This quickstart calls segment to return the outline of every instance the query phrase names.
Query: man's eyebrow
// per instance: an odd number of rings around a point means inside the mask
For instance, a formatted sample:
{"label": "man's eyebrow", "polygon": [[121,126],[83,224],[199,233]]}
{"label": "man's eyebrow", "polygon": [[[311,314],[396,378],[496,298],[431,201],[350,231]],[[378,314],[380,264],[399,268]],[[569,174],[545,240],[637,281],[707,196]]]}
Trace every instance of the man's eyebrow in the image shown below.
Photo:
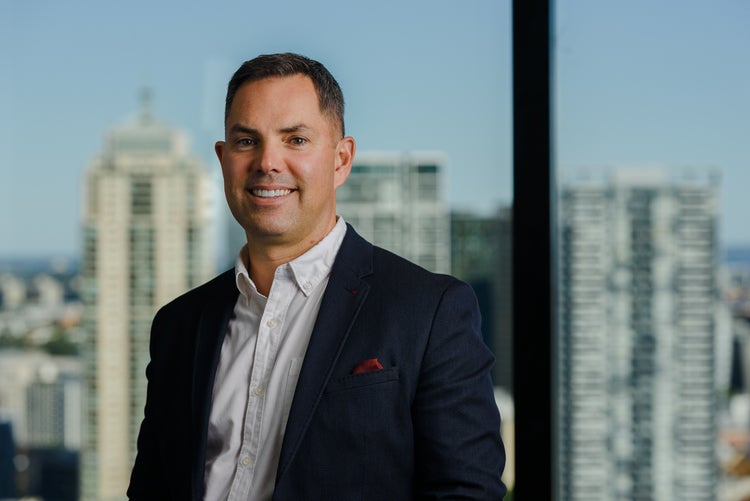
{"label": "man's eyebrow", "polygon": [[285,134],[293,133],[308,130],[310,128],[303,123],[299,123],[288,127],[281,128],[279,131],[280,133]]}
{"label": "man's eyebrow", "polygon": [[[237,134],[258,135],[259,133],[256,129],[243,125],[239,124],[235,124],[230,127],[228,133],[231,135]],[[311,129],[303,123],[299,123],[286,127],[281,128],[277,131],[282,134],[287,134],[304,131]]]}
{"label": "man's eyebrow", "polygon": [[230,135],[236,134],[240,134],[257,135],[258,131],[255,129],[239,124],[234,124],[228,131]]}

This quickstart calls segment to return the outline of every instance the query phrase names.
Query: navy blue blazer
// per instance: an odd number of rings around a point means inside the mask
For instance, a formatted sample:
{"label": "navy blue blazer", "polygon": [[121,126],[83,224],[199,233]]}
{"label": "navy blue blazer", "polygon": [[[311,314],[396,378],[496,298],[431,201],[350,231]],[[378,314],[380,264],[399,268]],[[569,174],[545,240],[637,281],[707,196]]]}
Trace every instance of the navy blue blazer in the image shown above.
{"label": "navy blue blazer", "polygon": [[[479,335],[479,310],[471,287],[453,278],[427,271],[387,251],[371,245],[349,227],[334,264],[299,377],[285,433],[277,473],[273,500],[313,500],[502,499],[506,490],[500,479],[505,462],[500,423],[489,374],[494,359]],[[204,462],[213,383],[223,339],[238,294],[232,269],[164,306],[153,320],[150,348],[151,360],[147,367],[148,393],[128,495],[131,500],[202,500],[204,491]],[[351,371],[363,361],[377,357],[384,369],[356,374]]]}

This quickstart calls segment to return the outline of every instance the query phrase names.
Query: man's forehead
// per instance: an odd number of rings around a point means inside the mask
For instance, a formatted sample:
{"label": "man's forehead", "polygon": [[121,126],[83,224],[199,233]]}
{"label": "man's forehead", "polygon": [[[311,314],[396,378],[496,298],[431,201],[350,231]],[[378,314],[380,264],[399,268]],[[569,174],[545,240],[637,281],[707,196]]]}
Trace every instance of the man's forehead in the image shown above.
{"label": "man's forehead", "polygon": [[294,86],[296,91],[300,93],[312,92],[317,98],[317,92],[313,81],[309,76],[299,73],[295,74],[282,76],[270,76],[252,80],[245,82],[238,87],[237,94],[244,93],[251,95],[256,92],[261,88],[279,88],[284,87],[288,88]]}
{"label": "man's forehead", "polygon": [[[247,104],[252,106],[254,97],[264,94],[270,89],[276,90],[283,87],[294,90],[292,98],[308,98],[316,104],[315,108],[319,115],[333,128],[332,133],[336,134],[333,130],[340,129],[339,123],[336,116],[323,108],[316,88],[312,79],[303,73],[297,73],[289,76],[271,76],[246,82],[239,86],[233,100],[227,120],[226,126],[231,129],[235,123],[232,117],[247,110]],[[285,124],[285,128],[298,126],[300,122],[308,126],[312,126],[308,119],[304,121],[302,115],[296,123]],[[285,100],[278,103],[279,110],[289,103]],[[300,110],[294,107],[290,106],[286,108],[292,112]]]}
{"label": "man's forehead", "polygon": [[[322,112],[319,97],[311,80],[302,74],[282,77],[270,77],[243,83],[236,91],[229,112],[244,111],[248,106],[252,107],[260,103],[265,106],[270,105],[275,109],[283,110],[298,107],[305,102],[304,106],[315,105],[316,109]],[[293,107],[291,101],[295,102]]]}

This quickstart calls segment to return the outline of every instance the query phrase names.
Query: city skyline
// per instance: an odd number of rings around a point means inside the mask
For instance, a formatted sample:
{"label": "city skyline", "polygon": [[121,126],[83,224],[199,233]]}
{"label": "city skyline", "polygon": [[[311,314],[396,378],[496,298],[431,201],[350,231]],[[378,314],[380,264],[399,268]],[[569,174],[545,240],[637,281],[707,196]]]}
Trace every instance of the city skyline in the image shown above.
{"label": "city skyline", "polygon": [[[314,10],[300,2],[275,6],[225,2],[220,10],[206,6],[138,1],[119,5],[43,1],[32,5],[13,0],[0,4],[0,58],[5,68],[0,84],[0,256],[74,254],[80,252],[80,170],[96,152],[105,130],[138,112],[138,95],[145,86],[153,90],[155,115],[191,133],[192,145],[218,180],[218,165],[212,154],[213,141],[220,138],[224,87],[238,63],[259,53],[292,50],[322,60],[339,79],[347,99],[347,130],[356,137],[360,151],[440,150],[446,154],[446,199],[450,208],[487,213],[512,200],[511,60],[510,1],[476,0],[467,6],[448,2],[381,2],[376,5],[353,5],[340,1],[327,2]],[[691,1],[656,5],[643,1],[623,5],[597,2],[556,3],[556,97],[557,162],[561,178],[568,170],[626,165],[715,166],[722,171],[721,232],[725,244],[750,243],[750,234],[743,226],[744,186],[750,186],[750,147],[744,139],[749,106],[750,69],[740,63],[750,38],[743,21],[750,17],[750,5],[726,0],[717,5]]]}

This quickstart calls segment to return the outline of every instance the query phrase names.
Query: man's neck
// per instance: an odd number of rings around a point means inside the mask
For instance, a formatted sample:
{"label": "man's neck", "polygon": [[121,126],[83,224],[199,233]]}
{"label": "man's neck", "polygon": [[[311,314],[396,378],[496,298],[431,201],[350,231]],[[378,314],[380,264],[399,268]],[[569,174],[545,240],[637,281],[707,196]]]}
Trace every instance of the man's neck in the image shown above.
{"label": "man's neck", "polygon": [[256,253],[252,252],[248,245],[246,259],[246,263],[249,275],[256,287],[259,293],[267,297],[269,296],[275,272],[278,267],[287,263],[297,257],[275,259],[261,253]]}
{"label": "man's neck", "polygon": [[272,285],[275,272],[278,267],[291,261],[302,255],[323,240],[335,226],[335,222],[321,237],[296,246],[276,245],[261,242],[248,236],[248,242],[245,255],[247,270],[259,293],[268,297]]}

